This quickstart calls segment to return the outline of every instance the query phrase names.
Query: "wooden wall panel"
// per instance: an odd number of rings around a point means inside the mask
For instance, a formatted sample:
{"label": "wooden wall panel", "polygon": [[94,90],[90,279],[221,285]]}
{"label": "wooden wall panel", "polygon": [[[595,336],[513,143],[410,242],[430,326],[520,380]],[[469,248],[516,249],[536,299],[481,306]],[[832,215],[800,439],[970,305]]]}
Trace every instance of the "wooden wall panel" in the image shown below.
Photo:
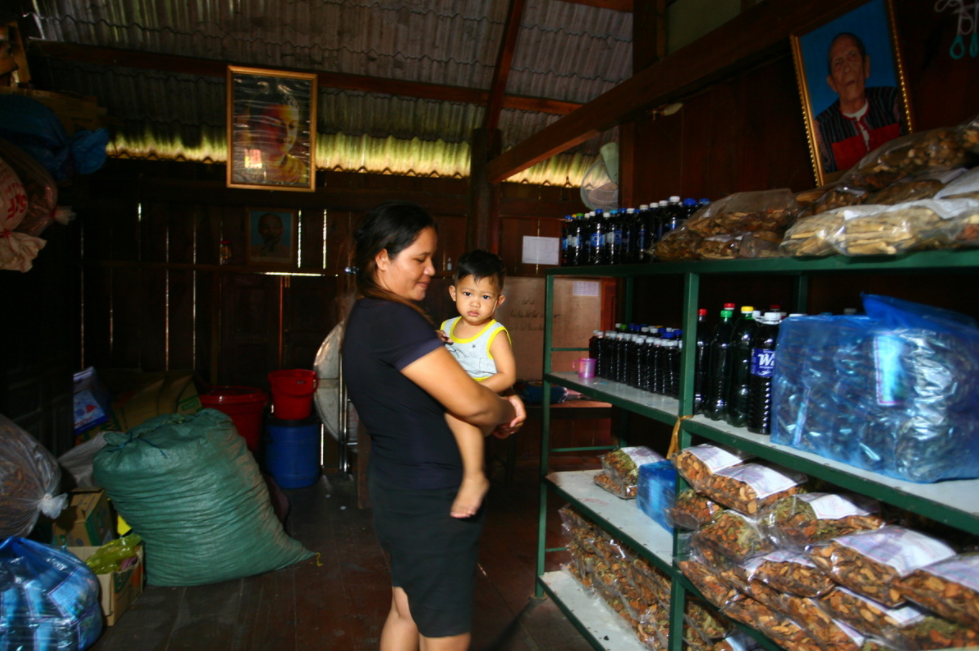
{"label": "wooden wall panel", "polygon": [[196,218],[200,208],[193,204],[182,204],[176,203],[167,205],[168,245],[167,262],[191,264],[195,262],[195,254],[197,230]]}
{"label": "wooden wall panel", "polygon": [[447,268],[447,263],[451,260],[453,267],[466,250],[466,230],[467,220],[463,217],[455,215],[439,215],[434,217],[438,225],[438,248],[434,259],[436,271],[452,272]]}
{"label": "wooden wall panel", "polygon": [[213,328],[217,325],[214,316],[218,306],[213,289],[217,273],[208,271],[197,271],[196,276],[196,320],[195,324],[196,342],[196,353],[194,367],[206,382],[214,382],[212,364],[213,345],[218,339]]}
{"label": "wooden wall panel", "polygon": [[219,243],[222,238],[222,227],[221,212],[215,207],[208,205],[196,205],[195,210],[197,217],[196,245],[197,259],[197,264],[219,264]]}
{"label": "wooden wall panel", "polygon": [[140,283],[140,274],[136,270],[124,268],[116,270],[111,276],[112,284],[112,351],[111,366],[119,368],[139,368],[141,360],[140,309],[143,298]]}
{"label": "wooden wall panel", "polygon": [[143,268],[138,272],[140,297],[139,304],[139,368],[149,372],[167,370],[167,311],[166,306],[167,270],[158,268]]}
{"label": "wooden wall panel", "polygon": [[303,209],[300,213],[301,234],[300,238],[301,254],[301,269],[323,269],[323,235],[325,215],[325,211],[321,209]]}
{"label": "wooden wall panel", "polygon": [[195,271],[170,270],[166,272],[169,276],[168,281],[169,306],[167,336],[169,352],[165,370],[188,369],[195,368],[196,359],[195,322]]}
{"label": "wooden wall panel", "polygon": [[518,276],[531,276],[540,275],[549,265],[522,264],[523,236],[548,237],[561,237],[561,221],[557,219],[505,217],[502,220],[502,238],[500,254],[507,266],[508,274]]}
{"label": "wooden wall panel", "polygon": [[112,334],[112,279],[116,269],[91,266],[84,269],[82,273],[82,292],[83,308],[80,316],[84,339],[83,359],[81,363],[83,367],[94,365],[100,366],[108,363],[112,356],[111,338]]}

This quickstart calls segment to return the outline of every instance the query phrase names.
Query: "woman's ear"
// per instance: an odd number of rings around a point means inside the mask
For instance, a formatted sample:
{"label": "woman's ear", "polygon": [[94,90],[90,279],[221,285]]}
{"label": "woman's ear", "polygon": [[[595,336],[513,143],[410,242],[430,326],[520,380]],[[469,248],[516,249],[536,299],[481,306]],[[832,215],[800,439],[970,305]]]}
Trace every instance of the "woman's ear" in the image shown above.
{"label": "woman's ear", "polygon": [[375,261],[378,271],[385,271],[388,267],[390,263],[390,259],[388,255],[387,249],[382,249],[375,257]]}

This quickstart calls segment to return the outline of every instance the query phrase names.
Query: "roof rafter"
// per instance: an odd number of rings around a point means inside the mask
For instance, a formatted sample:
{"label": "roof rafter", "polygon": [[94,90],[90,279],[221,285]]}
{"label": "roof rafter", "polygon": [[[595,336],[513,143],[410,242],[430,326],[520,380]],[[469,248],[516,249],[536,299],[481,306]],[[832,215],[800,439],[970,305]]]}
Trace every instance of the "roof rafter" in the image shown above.
{"label": "roof rafter", "polygon": [[[30,39],[29,54],[74,62],[155,70],[165,72],[191,74],[203,76],[225,77],[228,65],[236,65],[231,62],[92,46],[36,39]],[[489,105],[490,92],[479,89],[332,72],[288,69],[293,71],[317,73],[319,87],[360,91],[444,101],[483,105]],[[504,94],[502,108],[566,115],[579,108],[581,104],[556,100]]]}
{"label": "roof rafter", "polygon": [[634,4],[633,0],[558,0],[574,4],[578,4],[600,8],[632,13]]}
{"label": "roof rafter", "polygon": [[526,0],[510,0],[507,17],[489,93],[489,100],[484,122],[484,127],[489,130],[497,129],[505,95],[505,91],[511,69],[516,44],[520,29],[520,25]]}

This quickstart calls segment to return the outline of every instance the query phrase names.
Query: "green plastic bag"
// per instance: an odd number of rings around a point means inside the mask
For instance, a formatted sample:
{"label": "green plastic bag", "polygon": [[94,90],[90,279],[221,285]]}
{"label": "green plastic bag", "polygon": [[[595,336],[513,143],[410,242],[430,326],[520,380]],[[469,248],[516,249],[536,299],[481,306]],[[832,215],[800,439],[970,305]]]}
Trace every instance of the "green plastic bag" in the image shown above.
{"label": "green plastic bag", "polygon": [[84,561],[95,574],[105,574],[121,570],[124,561],[137,555],[138,547],[142,540],[138,534],[132,533],[131,534],[109,542],[102,546]]}
{"label": "green plastic bag", "polygon": [[106,433],[106,445],[94,458],[93,480],[107,491],[119,513],[144,541],[148,583],[163,586],[188,586],[224,581],[279,569],[308,558],[313,554],[285,534],[272,509],[266,485],[244,439],[238,435],[229,416],[210,408],[193,415],[160,415],[125,433]]}

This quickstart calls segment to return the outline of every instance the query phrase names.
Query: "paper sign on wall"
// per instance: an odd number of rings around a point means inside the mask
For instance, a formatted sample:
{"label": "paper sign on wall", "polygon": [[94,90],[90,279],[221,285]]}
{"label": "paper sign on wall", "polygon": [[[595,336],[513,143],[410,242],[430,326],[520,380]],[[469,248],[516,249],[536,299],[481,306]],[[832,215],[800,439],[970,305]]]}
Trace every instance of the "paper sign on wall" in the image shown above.
{"label": "paper sign on wall", "polygon": [[573,286],[573,296],[591,296],[596,297],[600,295],[600,283],[592,281],[574,281]]}
{"label": "paper sign on wall", "polygon": [[525,264],[537,264],[558,265],[560,261],[559,256],[560,249],[559,244],[559,238],[547,237],[523,236],[522,262]]}

